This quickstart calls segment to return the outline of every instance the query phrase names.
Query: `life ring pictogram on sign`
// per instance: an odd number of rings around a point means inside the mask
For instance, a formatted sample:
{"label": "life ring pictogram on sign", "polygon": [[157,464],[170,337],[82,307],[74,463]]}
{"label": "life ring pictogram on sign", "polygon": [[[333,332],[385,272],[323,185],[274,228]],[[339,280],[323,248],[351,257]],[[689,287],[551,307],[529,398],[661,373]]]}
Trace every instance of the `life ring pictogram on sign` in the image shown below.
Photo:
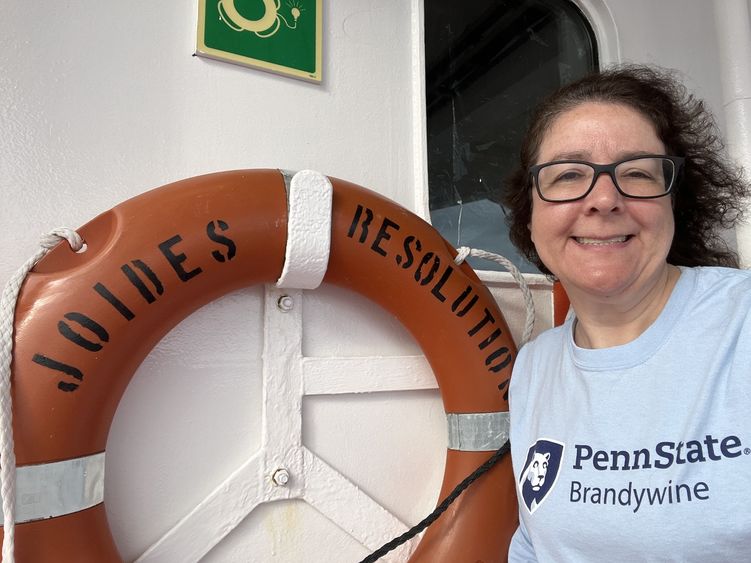
{"label": "life ring pictogram on sign", "polygon": [[[17,303],[12,388],[15,447],[19,477],[42,471],[32,479],[40,491],[70,481],[88,493],[51,511],[40,492],[38,510],[32,510],[16,524],[16,559],[21,562],[120,562],[107,522],[101,491],[106,440],[117,405],[134,372],[156,343],[181,320],[205,304],[235,289],[279,280],[285,261],[288,210],[286,177],[278,170],[245,170],[206,175],[170,184],[125,201],[77,230],[87,243],[86,252],[76,253],[62,243],[41,260],[26,279]],[[498,428],[505,420],[507,387],[516,350],[503,317],[493,298],[468,265],[453,263],[456,252],[429,224],[383,196],[349,182],[332,178],[330,251],[323,281],[358,292],[395,315],[419,343],[436,377],[449,421],[449,446],[440,498],[444,498],[459,482],[490,457],[504,437],[487,438],[487,428]],[[517,524],[516,494],[508,455],[466,491],[426,532],[410,561],[505,561],[508,544]],[[48,477],[55,466],[74,475]]]}

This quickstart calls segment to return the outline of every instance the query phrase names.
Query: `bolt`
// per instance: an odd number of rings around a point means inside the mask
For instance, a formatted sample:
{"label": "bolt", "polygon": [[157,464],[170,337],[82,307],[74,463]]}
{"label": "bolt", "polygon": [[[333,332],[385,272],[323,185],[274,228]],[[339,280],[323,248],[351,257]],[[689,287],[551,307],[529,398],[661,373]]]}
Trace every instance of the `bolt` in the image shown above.
{"label": "bolt", "polygon": [[280,486],[285,486],[289,483],[290,477],[288,470],[282,468],[276,470],[273,475],[272,479],[275,485]]}
{"label": "bolt", "polygon": [[288,312],[292,309],[294,305],[294,301],[292,297],[288,295],[283,295],[278,299],[277,304],[278,308],[283,312]]}

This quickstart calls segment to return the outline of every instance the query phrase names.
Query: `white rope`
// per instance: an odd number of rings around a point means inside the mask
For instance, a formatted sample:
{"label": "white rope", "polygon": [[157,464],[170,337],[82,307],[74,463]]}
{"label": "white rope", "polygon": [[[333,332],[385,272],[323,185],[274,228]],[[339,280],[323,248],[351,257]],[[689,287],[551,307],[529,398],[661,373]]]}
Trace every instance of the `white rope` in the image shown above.
{"label": "white rope", "polygon": [[17,271],[7,282],[0,298],[0,493],[2,497],[3,533],[2,562],[7,563],[14,563],[15,485],[16,469],[12,425],[11,371],[14,319],[16,303],[20,289],[28,273],[38,261],[62,240],[67,240],[72,249],[76,252],[84,248],[84,241],[74,230],[63,228],[58,228],[43,236],[40,241],[41,248],[28,260]]}
{"label": "white rope", "polygon": [[457,265],[463,262],[470,256],[493,261],[505,267],[512,276],[519,286],[524,299],[526,315],[526,320],[524,330],[519,347],[520,348],[530,340],[533,331],[535,319],[535,314],[534,305],[531,292],[523,276],[516,266],[508,259],[500,255],[483,250],[466,247],[459,247],[455,262]]}

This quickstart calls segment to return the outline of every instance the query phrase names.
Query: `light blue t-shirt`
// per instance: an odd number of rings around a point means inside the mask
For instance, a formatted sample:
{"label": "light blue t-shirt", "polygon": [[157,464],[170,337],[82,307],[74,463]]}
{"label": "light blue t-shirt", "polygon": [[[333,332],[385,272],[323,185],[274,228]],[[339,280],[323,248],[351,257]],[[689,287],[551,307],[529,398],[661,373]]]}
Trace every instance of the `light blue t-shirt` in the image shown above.
{"label": "light blue t-shirt", "polygon": [[510,386],[511,448],[520,509],[520,527],[512,541],[509,561],[574,562],[693,561],[751,561],[751,271],[704,267],[684,269],[660,317],[637,339],[625,345],[604,349],[581,349],[573,343],[573,319],[542,334],[519,352]]}

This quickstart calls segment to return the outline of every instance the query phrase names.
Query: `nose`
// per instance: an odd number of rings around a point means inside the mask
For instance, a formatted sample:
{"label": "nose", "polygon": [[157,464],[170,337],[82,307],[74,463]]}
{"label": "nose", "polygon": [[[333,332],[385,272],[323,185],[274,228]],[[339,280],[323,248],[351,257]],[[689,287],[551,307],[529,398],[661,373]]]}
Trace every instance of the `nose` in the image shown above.
{"label": "nose", "polygon": [[617,188],[612,177],[607,172],[601,172],[595,180],[595,184],[585,199],[591,212],[614,212],[620,210],[622,206],[623,197]]}

